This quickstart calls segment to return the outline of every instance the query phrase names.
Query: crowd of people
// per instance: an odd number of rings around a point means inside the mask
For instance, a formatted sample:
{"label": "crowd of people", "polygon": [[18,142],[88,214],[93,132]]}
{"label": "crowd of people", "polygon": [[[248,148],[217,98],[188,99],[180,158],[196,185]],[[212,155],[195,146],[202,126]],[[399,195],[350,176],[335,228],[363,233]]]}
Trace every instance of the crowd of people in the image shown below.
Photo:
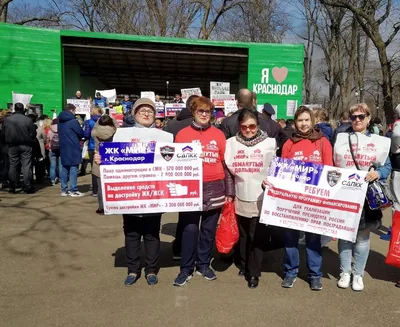
{"label": "crowd of people", "polygon": [[[151,99],[141,98],[133,102],[127,96],[121,102],[125,115],[123,126],[119,126],[112,117],[103,112],[108,100],[96,93],[90,118],[83,122],[77,120],[75,106],[69,103],[55,120],[45,117],[38,122],[34,117],[24,116],[24,106],[19,103],[15,104],[14,113],[7,112],[0,121],[3,187],[8,186],[11,193],[15,193],[21,171],[23,176],[23,191],[29,194],[35,192],[32,186],[32,171],[36,173],[36,179],[44,178],[47,170],[52,186],[61,180],[61,196],[81,197],[85,195],[78,190],[78,179],[79,167],[82,163],[82,143],[86,141],[88,161],[91,165],[92,181],[92,194],[98,198],[98,214],[104,214],[104,208],[99,166],[102,162],[98,150],[100,142],[112,141],[119,128],[132,128],[139,138],[143,129],[154,128],[160,136],[171,135],[176,143],[200,142],[203,149],[203,211],[179,213],[175,239],[173,243],[173,257],[180,261],[180,270],[173,284],[181,287],[190,280],[195,272],[209,281],[218,278],[210,265],[218,221],[224,204],[230,202],[234,204],[240,235],[239,241],[233,250],[239,276],[244,277],[250,289],[258,287],[264,251],[271,247],[284,247],[284,278],[280,286],[288,289],[294,286],[299,269],[299,253],[298,248],[300,231],[269,226],[260,223],[260,213],[264,190],[271,186],[266,178],[268,166],[274,156],[345,168],[345,156],[359,141],[359,135],[370,139],[378,153],[374,153],[380,160],[376,170],[367,172],[366,181],[386,180],[393,170],[399,170],[400,125],[389,128],[390,134],[383,136],[382,128],[376,131],[377,119],[374,124],[367,104],[357,104],[342,113],[339,125],[335,130],[330,123],[327,111],[322,108],[311,109],[305,106],[298,107],[294,119],[274,121],[275,110],[271,104],[265,103],[261,113],[256,110],[257,101],[255,93],[243,88],[237,95],[238,110],[228,117],[222,116],[215,120],[215,106],[207,97],[193,95],[186,101],[186,106],[175,118],[162,128],[156,126],[156,105]],[[159,266],[161,213],[144,213],[140,214],[123,215],[123,226],[128,273],[124,283],[130,287],[141,277],[140,244],[143,236],[145,248],[145,278],[149,285],[157,285]],[[364,289],[364,273],[370,250],[370,233],[381,226],[382,212],[378,210],[371,210],[366,203],[362,213],[355,243],[342,240],[338,241],[340,276],[336,286],[360,291]],[[320,234],[305,233],[305,241],[308,276],[311,290],[322,290],[322,246]],[[234,169],[233,158],[238,151],[249,154],[256,150],[263,155],[255,159],[261,168],[259,172]],[[357,169],[368,171],[372,163],[357,161],[358,156],[368,156],[371,147],[363,147],[354,159]],[[400,115],[400,105],[396,108]]]}

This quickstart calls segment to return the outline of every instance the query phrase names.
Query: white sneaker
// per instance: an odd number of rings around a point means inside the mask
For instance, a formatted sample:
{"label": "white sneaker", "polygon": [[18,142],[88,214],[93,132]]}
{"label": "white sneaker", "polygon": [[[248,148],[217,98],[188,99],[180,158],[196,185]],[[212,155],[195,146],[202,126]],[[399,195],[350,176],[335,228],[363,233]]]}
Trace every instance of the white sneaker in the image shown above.
{"label": "white sneaker", "polygon": [[340,275],[340,279],[338,280],[337,285],[339,288],[343,288],[344,289],[349,287],[350,285],[351,275],[347,273],[341,273]]}
{"label": "white sneaker", "polygon": [[62,192],[61,195],[63,197],[69,196],[70,194],[70,192],[68,191],[64,192]]}
{"label": "white sneaker", "polygon": [[85,195],[85,194],[78,191],[74,192],[71,192],[69,195],[72,197],[81,197]]}
{"label": "white sneaker", "polygon": [[352,286],[353,291],[362,291],[364,288],[363,277],[359,275],[353,275],[353,279]]}

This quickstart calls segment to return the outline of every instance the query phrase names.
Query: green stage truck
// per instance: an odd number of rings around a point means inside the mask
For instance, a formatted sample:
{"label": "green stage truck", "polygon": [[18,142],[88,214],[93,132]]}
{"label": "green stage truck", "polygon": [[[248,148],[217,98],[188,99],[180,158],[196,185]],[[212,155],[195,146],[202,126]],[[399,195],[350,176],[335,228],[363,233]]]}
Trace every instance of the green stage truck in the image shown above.
{"label": "green stage truck", "polygon": [[73,97],[76,90],[81,90],[85,98],[89,96],[94,97],[95,90],[116,88],[118,94],[138,94],[142,91],[154,91],[159,94],[173,94],[183,88],[200,87],[204,96],[209,94],[210,81],[231,82],[231,94],[242,88],[248,88],[257,94],[258,105],[262,106],[267,101],[277,109],[277,118],[291,118],[302,100],[303,65],[304,47],[300,44],[281,44],[243,43],[160,37],[112,34],[65,30],[43,29],[0,23],[0,108],[6,108],[8,103],[12,103],[12,92],[33,95],[31,103],[42,104],[44,113],[49,115],[54,109],[58,114],[66,103],[66,99]]}

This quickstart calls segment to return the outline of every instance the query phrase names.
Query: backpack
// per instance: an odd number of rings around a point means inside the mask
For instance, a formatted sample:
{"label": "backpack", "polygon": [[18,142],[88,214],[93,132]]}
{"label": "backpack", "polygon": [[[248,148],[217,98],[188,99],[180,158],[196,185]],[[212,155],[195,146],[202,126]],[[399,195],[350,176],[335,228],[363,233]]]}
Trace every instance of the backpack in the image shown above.
{"label": "backpack", "polygon": [[59,142],[59,136],[57,132],[52,132],[52,137],[50,143],[50,147],[51,151],[54,151],[59,150],[60,147]]}

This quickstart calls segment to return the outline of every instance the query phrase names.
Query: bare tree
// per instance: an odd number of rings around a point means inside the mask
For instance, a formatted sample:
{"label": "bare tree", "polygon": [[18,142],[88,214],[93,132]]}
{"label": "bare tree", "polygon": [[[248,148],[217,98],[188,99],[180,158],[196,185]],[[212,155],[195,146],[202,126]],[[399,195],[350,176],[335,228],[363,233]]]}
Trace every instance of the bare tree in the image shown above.
{"label": "bare tree", "polygon": [[33,6],[26,2],[13,0],[0,0],[0,22],[5,22],[23,25],[27,25],[43,27],[53,27],[63,25],[63,17],[65,16],[66,12],[62,10],[56,0],[49,0],[46,4]]}
{"label": "bare tree", "polygon": [[257,42],[280,43],[283,39],[290,27],[289,19],[286,12],[282,9],[283,0],[255,0],[240,4],[225,14],[211,36],[214,39],[220,39],[233,41],[252,42]]}
{"label": "bare tree", "polygon": [[[371,39],[377,51],[382,73],[382,80],[383,106],[385,113],[386,121],[389,123],[393,121],[394,114],[392,73],[391,72],[391,63],[388,57],[387,49],[393,41],[400,29],[400,16],[397,14],[396,21],[392,23],[392,28],[385,41],[380,28],[389,18],[392,8],[392,0],[381,1],[379,0],[367,0],[352,2],[354,1],[340,0],[319,0],[326,5],[338,8],[343,8],[348,10],[352,13],[367,36]],[[381,7],[381,6],[385,4],[384,11],[381,15],[378,15]]]}

